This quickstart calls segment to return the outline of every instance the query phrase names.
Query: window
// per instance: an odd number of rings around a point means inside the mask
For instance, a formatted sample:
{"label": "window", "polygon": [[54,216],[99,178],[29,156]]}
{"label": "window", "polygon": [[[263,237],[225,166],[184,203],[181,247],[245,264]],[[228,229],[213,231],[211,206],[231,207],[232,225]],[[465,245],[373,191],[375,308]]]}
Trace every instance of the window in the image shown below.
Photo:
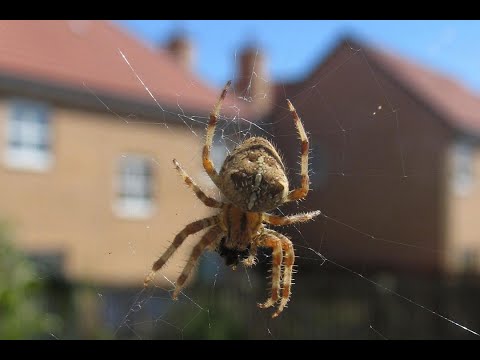
{"label": "window", "polygon": [[464,272],[471,273],[475,272],[478,268],[479,263],[478,262],[478,252],[473,249],[465,249],[463,252],[463,264],[462,262]]}
{"label": "window", "polygon": [[52,165],[50,124],[49,117],[49,110],[46,104],[38,102],[26,100],[13,100],[11,106],[7,120],[7,136],[5,158],[5,163],[9,166],[15,168],[42,171],[47,169]]}
{"label": "window", "polygon": [[150,217],[153,211],[153,174],[152,163],[149,159],[142,156],[134,155],[124,155],[119,162],[117,188],[117,194],[114,209],[117,214],[122,217],[139,218]]}
{"label": "window", "polygon": [[473,153],[472,145],[469,141],[465,140],[461,140],[456,142],[453,146],[453,165],[452,169],[453,173],[452,176],[454,191],[459,195],[467,195],[472,187],[473,183],[474,174],[473,173]]}

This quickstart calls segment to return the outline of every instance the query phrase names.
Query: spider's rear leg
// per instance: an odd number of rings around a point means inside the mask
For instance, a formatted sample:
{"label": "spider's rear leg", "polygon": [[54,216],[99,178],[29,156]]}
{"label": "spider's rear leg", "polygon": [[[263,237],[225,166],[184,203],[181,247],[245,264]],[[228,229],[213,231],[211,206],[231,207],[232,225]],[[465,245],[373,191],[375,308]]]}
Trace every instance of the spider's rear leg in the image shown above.
{"label": "spider's rear leg", "polygon": [[282,249],[284,253],[284,268],[282,290],[280,302],[279,306],[272,316],[273,319],[278,316],[283,310],[289,301],[291,293],[292,275],[295,255],[294,254],[293,244],[291,242],[287,237],[273,230],[266,230],[265,233],[260,240],[262,246],[273,248],[272,281],[272,296],[264,303],[259,305],[259,307],[264,308],[270,307],[278,301],[280,285],[280,275],[282,260]]}
{"label": "spider's rear leg", "polygon": [[156,272],[161,269],[173,254],[176,250],[183,242],[188,236],[198,232],[206,228],[217,224],[218,220],[218,216],[214,216],[207,218],[196,221],[189,224],[179,233],[175,237],[172,243],[158,260],[154,263],[152,267],[152,271],[145,277],[144,284],[145,287],[148,286],[149,282],[153,280]]}
{"label": "spider's rear leg", "polygon": [[215,129],[220,110],[223,102],[226,96],[228,89],[231,85],[231,81],[228,81],[223,90],[210,115],[210,119],[208,124],[206,138],[206,142],[203,149],[203,153],[202,157],[204,169],[218,188],[219,185],[218,174],[210,157],[210,153],[212,145]]}
{"label": "spider's rear leg", "polygon": [[279,233],[275,234],[279,237],[282,243],[282,248],[284,252],[284,268],[282,290],[281,298],[279,306],[271,318],[276,318],[283,310],[289,301],[290,300],[293,268],[295,256],[292,242],[285,236]]}
{"label": "spider's rear leg", "polygon": [[258,245],[257,242],[253,242],[250,247],[249,253],[248,257],[242,260],[243,265],[247,267],[251,267],[255,265],[256,265],[257,261],[257,256],[256,258],[257,253],[257,249]]}
{"label": "spider's rear leg", "polygon": [[267,247],[272,249],[272,276],[271,293],[269,298],[263,303],[259,303],[258,306],[261,308],[267,308],[272,306],[278,301],[280,288],[281,270],[282,260],[283,256],[281,240],[276,236],[272,235],[273,231],[265,230],[265,232],[258,241],[260,247]]}
{"label": "spider's rear leg", "polygon": [[175,301],[177,299],[178,295],[188,279],[193,269],[202,253],[208,248],[212,248],[216,247],[221,240],[225,235],[221,228],[219,226],[215,226],[205,233],[197,245],[193,249],[189,259],[186,265],[181,274],[177,280],[175,284],[175,289],[173,293],[172,297]]}
{"label": "spider's rear leg", "polygon": [[287,99],[289,110],[293,115],[295,123],[301,142],[301,187],[291,190],[288,195],[287,201],[293,201],[300,200],[306,197],[308,193],[309,189],[308,159],[309,147],[309,141],[306,133],[302,123],[296,111],[291,102]]}

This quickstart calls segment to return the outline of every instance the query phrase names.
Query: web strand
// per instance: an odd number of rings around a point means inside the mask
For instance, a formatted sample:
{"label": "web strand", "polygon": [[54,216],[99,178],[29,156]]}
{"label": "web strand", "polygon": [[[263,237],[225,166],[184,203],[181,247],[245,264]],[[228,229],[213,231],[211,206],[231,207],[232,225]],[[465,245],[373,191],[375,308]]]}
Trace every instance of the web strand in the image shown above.
{"label": "web strand", "polygon": [[[318,97],[332,121],[333,129],[321,134],[309,133],[319,139],[341,135],[339,168],[326,174],[332,180],[339,176],[353,181],[367,181],[371,178],[409,178],[432,175],[432,171],[418,172],[406,167],[407,159],[405,153],[405,139],[400,136],[403,124],[400,117],[400,112],[388,96],[363,50],[350,47],[350,52],[345,60],[317,78],[313,80],[313,85],[309,85],[294,94],[287,94],[285,85],[281,83],[284,99],[288,96],[301,106],[314,96]],[[356,57],[361,58],[365,64],[372,80],[381,95],[374,109],[368,114],[358,114],[359,121],[353,124],[341,122],[337,113],[339,109],[330,106],[327,96],[320,91],[320,86],[326,81],[333,78]],[[247,88],[241,94],[237,94],[234,86],[232,90],[234,103],[231,107],[237,114],[232,117],[220,116],[217,132],[216,142],[228,149],[238,145],[248,137],[259,133],[263,136],[273,140],[277,137],[296,137],[296,133],[279,134],[274,130],[279,121],[289,121],[288,115],[274,123],[270,123],[248,119],[240,113],[238,102],[253,103],[255,99],[266,96],[271,107],[277,109],[287,109],[284,104],[268,94],[254,94],[253,81],[269,81],[260,77],[255,68],[257,52]],[[388,121],[394,125],[396,147],[395,160],[398,165],[397,172],[386,172],[385,170],[365,167],[362,172],[349,171],[346,167],[350,157],[349,141],[356,138],[357,134],[375,121],[382,122]],[[126,328],[138,339],[146,338],[134,327],[151,323],[164,325],[176,332],[183,338],[186,331],[196,322],[204,319],[208,324],[208,328],[212,330],[216,326],[212,316],[214,308],[211,304],[216,296],[220,281],[219,273],[224,266],[216,264],[216,270],[211,279],[208,306],[197,300],[195,293],[187,295],[188,289],[181,293],[183,302],[191,305],[194,310],[194,314],[185,315],[186,321],[179,325],[165,319],[165,314],[148,321],[130,322],[130,318],[153,299],[163,300],[175,309],[178,303],[173,303],[168,296],[153,296],[153,292],[147,297],[144,288],[139,292],[115,331],[116,336],[120,328]],[[163,122],[132,121],[123,117],[114,111],[84,82],[85,89],[101,103],[109,113],[130,126],[137,124],[162,125],[174,136],[166,121],[166,114],[178,118],[195,137],[204,136],[197,124],[205,126],[209,118],[205,115],[191,115],[184,112],[182,93],[177,94],[176,108],[168,109],[161,104],[122,51],[118,49],[120,56],[163,116]],[[326,257],[320,253],[327,236],[325,226],[322,226],[319,249],[315,250],[303,234],[301,226],[293,225],[298,240],[303,241],[307,246],[294,245],[308,250],[316,256],[298,258],[315,260],[319,266],[318,271],[323,271],[322,266],[328,262],[350,274],[401,299],[406,303],[416,307],[473,335],[480,336],[477,332],[457,322],[450,317],[435,311],[379,283],[348,267]],[[394,249],[400,247],[418,251],[443,254],[443,250],[418,245],[414,238],[412,243],[396,241],[375,235],[364,229],[328,215],[322,211],[322,225],[331,222],[351,231],[354,239],[363,242],[372,240],[385,243]],[[259,310],[255,310],[262,318],[266,334],[270,337],[276,339],[275,330],[266,320],[266,315]],[[256,273],[245,268],[244,276],[249,288],[253,291],[256,285]],[[379,338],[389,340],[371,324],[366,323],[367,328]],[[169,292],[158,286],[154,291]],[[163,167],[159,160],[153,159],[158,167]],[[175,285],[172,281],[164,277],[168,284]],[[201,160],[192,155],[192,162]],[[305,211],[309,210],[299,204],[298,207]],[[279,207],[278,211],[283,215],[287,215]],[[317,170],[314,162],[311,170]],[[263,260],[271,260],[267,254]],[[254,307],[254,299],[248,299]],[[381,113],[382,103],[386,109]],[[235,64],[238,55],[235,51]],[[233,79],[239,75],[234,72]]]}

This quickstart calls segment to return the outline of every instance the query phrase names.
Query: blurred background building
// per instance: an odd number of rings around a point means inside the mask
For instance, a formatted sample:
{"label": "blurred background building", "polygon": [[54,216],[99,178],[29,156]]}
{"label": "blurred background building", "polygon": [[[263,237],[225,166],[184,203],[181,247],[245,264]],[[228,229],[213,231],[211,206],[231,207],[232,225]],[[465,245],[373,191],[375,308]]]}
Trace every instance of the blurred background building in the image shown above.
{"label": "blurred background building", "polygon": [[[266,295],[268,254],[261,255],[261,264],[249,273],[224,271],[218,258],[205,258],[190,289],[196,298],[214,304],[207,313],[192,310],[191,305],[173,304],[168,298],[168,278],[174,281],[193,243],[188,241],[156,280],[159,287],[148,293],[140,291],[146,272],[174,237],[188,222],[211,214],[182,183],[171,162],[174,155],[202,186],[218,197],[202,170],[200,154],[205,124],[220,91],[207,85],[192,72],[195,45],[178,33],[163,47],[151,49],[109,21],[2,21],[0,64],[0,144],[3,154],[0,169],[0,216],[15,230],[14,245],[33,259],[47,283],[46,307],[64,321],[62,337],[169,337],[204,338],[267,337],[265,327],[284,338],[372,338],[371,323],[393,338],[465,337],[469,334],[416,307],[407,316],[400,304],[387,296],[383,286],[398,292],[436,312],[461,314],[457,321],[475,329],[480,329],[477,304],[480,297],[476,276],[480,267],[476,217],[480,191],[475,175],[480,169],[478,142],[480,103],[478,97],[453,80],[391,53],[344,38],[304,78],[289,84],[275,84],[269,79],[267,59],[260,48],[246,47],[241,53],[233,94],[227,101],[222,114],[233,118],[239,113],[256,123],[267,124],[289,167],[292,184],[299,184],[297,164],[300,148],[291,118],[285,107],[285,98],[291,98],[311,137],[312,191],[305,202],[284,207],[285,213],[321,209],[325,216],[312,223],[282,230],[298,243],[299,267],[292,304],[279,321],[273,323],[254,306]],[[181,317],[194,320],[186,327],[157,326],[159,318],[169,324]],[[215,162],[221,163],[224,142],[215,147]],[[380,285],[366,284],[351,271],[366,275]],[[329,260],[319,267],[320,259],[309,248],[322,252]],[[249,134],[266,135],[252,127]],[[352,270],[346,272],[335,262]]]}
{"label": "blurred background building", "polygon": [[[480,128],[480,99],[453,79],[434,72],[397,55],[356,42],[352,39],[342,39],[331,52],[305,79],[282,88],[278,96],[294,98],[303,89],[312,89],[310,96],[299,97],[296,106],[311,134],[313,175],[312,180],[313,191],[305,202],[305,207],[309,209],[321,208],[329,216],[360,229],[370,229],[367,235],[375,245],[369,247],[351,237],[351,229],[333,221],[325,223],[325,232],[335,232],[335,240],[323,245],[323,250],[345,264],[367,263],[380,269],[438,273],[454,273],[479,270],[480,243],[477,233],[476,208],[480,203],[480,184],[475,181],[475,175],[480,169],[478,139]],[[278,122],[278,145],[284,149],[293,149],[296,139],[279,135],[290,133],[292,124],[284,119],[289,117],[286,109],[277,109],[269,115],[272,121]],[[318,239],[318,224],[305,224],[302,232],[306,238]],[[319,77],[332,71],[337,65],[348,61],[348,65],[339,69],[332,78],[318,82]],[[299,155],[289,150],[284,154],[288,164],[294,164]],[[400,244],[393,253],[389,241]],[[361,49],[360,55],[353,49]]]}

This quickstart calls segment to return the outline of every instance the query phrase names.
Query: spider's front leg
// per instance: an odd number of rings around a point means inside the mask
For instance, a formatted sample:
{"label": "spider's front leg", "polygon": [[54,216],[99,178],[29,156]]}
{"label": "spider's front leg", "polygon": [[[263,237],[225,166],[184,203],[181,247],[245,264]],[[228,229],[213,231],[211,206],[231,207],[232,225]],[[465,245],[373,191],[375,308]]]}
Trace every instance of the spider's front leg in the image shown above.
{"label": "spider's front leg", "polygon": [[[260,308],[267,308],[274,305],[278,301],[280,289],[280,275],[282,264],[282,257],[284,258],[284,268],[282,290],[280,303],[277,309],[272,316],[273,319],[278,316],[283,310],[289,301],[291,293],[292,275],[295,256],[292,242],[285,236],[273,230],[266,230],[259,240],[259,245],[265,247],[269,247],[273,249],[272,256],[272,288],[270,297],[264,304],[258,304]],[[282,250],[283,250],[284,256],[282,256]]]}

